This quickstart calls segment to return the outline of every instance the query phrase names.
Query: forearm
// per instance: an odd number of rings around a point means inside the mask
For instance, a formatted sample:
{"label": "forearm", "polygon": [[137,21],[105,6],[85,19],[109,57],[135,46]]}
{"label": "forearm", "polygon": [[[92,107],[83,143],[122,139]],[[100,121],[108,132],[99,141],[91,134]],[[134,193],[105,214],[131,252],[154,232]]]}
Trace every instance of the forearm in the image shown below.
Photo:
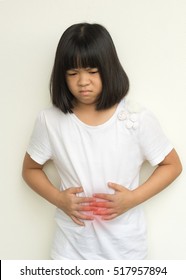
{"label": "forearm", "polygon": [[41,196],[54,205],[63,211],[77,224],[84,227],[84,222],[81,220],[92,220],[93,218],[92,216],[81,213],[81,211],[92,211],[92,208],[87,204],[93,201],[93,197],[78,197],[77,193],[78,194],[83,192],[83,187],[70,187],[63,191],[58,190],[50,181],[47,176],[43,170],[43,165],[39,164],[32,159],[27,152],[24,159],[23,166],[22,175],[27,184],[36,192]]}
{"label": "forearm", "polygon": [[77,224],[81,226],[85,225],[82,220],[91,220],[94,218],[90,215],[81,213],[81,211],[91,211],[92,209],[88,206],[82,206],[81,204],[88,203],[94,199],[86,197],[84,198],[80,198],[76,197],[76,194],[80,193],[84,190],[80,187],[76,187],[67,189],[68,190],[62,192],[55,187],[51,183],[42,169],[35,169],[29,169],[23,170],[23,177],[27,184],[36,192],[41,196],[54,205],[59,208],[63,211]]}
{"label": "forearm", "polygon": [[57,206],[57,200],[60,191],[52,184],[43,170],[35,168],[35,169],[30,168],[30,169],[23,170],[23,177],[26,183],[37,193],[51,203],[56,206]]}
{"label": "forearm", "polygon": [[181,168],[175,168],[175,166],[167,164],[168,165],[161,165],[157,167],[153,173],[148,179],[148,180],[141,185],[136,189],[133,191],[135,199],[136,205],[140,204],[140,203],[144,202],[157,194],[167,187],[170,184],[177,178],[181,171]]}

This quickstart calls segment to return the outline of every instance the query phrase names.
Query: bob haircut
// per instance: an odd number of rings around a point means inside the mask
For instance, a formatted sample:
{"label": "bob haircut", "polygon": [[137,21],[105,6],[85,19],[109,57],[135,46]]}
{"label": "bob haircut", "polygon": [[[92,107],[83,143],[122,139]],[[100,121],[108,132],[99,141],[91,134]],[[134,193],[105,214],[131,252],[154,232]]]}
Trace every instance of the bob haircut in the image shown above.
{"label": "bob haircut", "polygon": [[66,81],[66,74],[67,70],[81,68],[98,68],[102,82],[102,92],[98,98],[96,104],[96,110],[101,110],[110,108],[121,101],[122,98],[127,94],[129,87],[129,81],[127,76],[119,61],[114,44],[110,35],[104,27],[98,24],[80,23],[73,25],[66,29],[66,30],[61,37],[57,47],[55,59],[50,81],[50,91],[52,103],[64,113],[72,113],[74,97],[68,89]]}

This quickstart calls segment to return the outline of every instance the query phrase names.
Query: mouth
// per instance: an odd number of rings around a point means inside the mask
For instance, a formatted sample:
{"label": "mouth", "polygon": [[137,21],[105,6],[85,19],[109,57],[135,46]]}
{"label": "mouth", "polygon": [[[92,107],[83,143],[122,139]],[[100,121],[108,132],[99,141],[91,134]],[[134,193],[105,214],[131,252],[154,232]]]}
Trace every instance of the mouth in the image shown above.
{"label": "mouth", "polygon": [[80,94],[84,96],[88,96],[91,92],[90,90],[82,90],[81,89]]}

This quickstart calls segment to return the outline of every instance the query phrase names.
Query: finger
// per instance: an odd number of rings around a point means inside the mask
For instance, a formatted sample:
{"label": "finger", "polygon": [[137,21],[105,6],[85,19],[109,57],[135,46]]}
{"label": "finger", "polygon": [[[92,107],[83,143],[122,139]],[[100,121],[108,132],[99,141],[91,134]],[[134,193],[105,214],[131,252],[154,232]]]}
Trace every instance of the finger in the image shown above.
{"label": "finger", "polygon": [[68,192],[72,194],[75,194],[83,192],[83,188],[81,187],[72,187],[66,190],[68,191]]}
{"label": "finger", "polygon": [[119,215],[115,214],[110,214],[112,215],[107,215],[106,217],[106,215],[101,217],[102,220],[111,220],[117,217]]}
{"label": "finger", "polygon": [[94,220],[94,217],[90,215],[91,216],[87,215],[81,214],[78,212],[76,213],[74,214],[76,215],[71,215],[71,219],[77,224],[81,226],[83,226],[86,224],[81,220]]}
{"label": "finger", "polygon": [[95,207],[93,206],[87,206],[89,205],[85,206],[80,205],[80,206],[77,207],[77,210],[80,211],[94,211],[95,209]]}
{"label": "finger", "polygon": [[93,215],[101,215],[105,216],[113,214],[116,214],[116,211],[113,209],[96,209],[93,211]]}
{"label": "finger", "polygon": [[73,216],[71,216],[71,218],[76,224],[81,226],[85,226],[84,222],[80,221],[80,220]]}
{"label": "finger", "polygon": [[108,185],[109,187],[116,191],[123,191],[124,187],[120,185],[115,183],[109,182]]}
{"label": "finger", "polygon": [[76,199],[77,203],[85,203],[94,202],[95,200],[95,198],[91,197],[77,197]]}
{"label": "finger", "polygon": [[88,215],[81,215],[81,219],[84,220],[94,220],[94,216]]}
{"label": "finger", "polygon": [[83,187],[72,187],[68,189],[65,190],[67,191],[71,194],[76,194],[84,192]]}
{"label": "finger", "polygon": [[112,208],[113,207],[113,203],[111,202],[93,202],[89,204],[91,205],[89,206],[97,207],[108,208]]}
{"label": "finger", "polygon": [[89,215],[89,213],[87,214],[88,213],[83,213],[83,211],[79,211],[77,210],[75,211],[71,214],[74,214],[72,215],[79,219],[87,220],[91,220],[95,218],[94,217],[91,212]]}
{"label": "finger", "polygon": [[108,194],[100,193],[97,193],[93,194],[93,196],[94,198],[98,198],[110,201],[111,199],[112,201],[112,196],[114,195]]}

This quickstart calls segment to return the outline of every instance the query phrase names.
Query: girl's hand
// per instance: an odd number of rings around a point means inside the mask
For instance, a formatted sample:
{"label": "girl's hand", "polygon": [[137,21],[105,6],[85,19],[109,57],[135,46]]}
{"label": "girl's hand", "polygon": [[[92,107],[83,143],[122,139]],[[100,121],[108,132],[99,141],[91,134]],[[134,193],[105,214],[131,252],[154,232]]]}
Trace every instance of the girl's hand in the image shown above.
{"label": "girl's hand", "polygon": [[95,199],[91,197],[78,197],[77,194],[83,192],[83,188],[81,187],[72,187],[64,191],[60,191],[59,195],[57,199],[57,207],[61,209],[63,211],[77,224],[81,226],[84,226],[84,222],[80,220],[92,220],[95,218],[91,215],[84,214],[80,211],[92,211],[93,209],[94,208],[90,206],[90,203],[94,201]]}
{"label": "girl's hand", "polygon": [[96,215],[100,215],[103,220],[111,220],[124,213],[133,207],[136,206],[135,203],[134,195],[133,191],[130,190],[122,186],[115,183],[108,183],[108,186],[114,190],[115,190],[115,194],[94,194],[94,198],[96,198],[105,200],[106,201],[96,202],[96,201],[90,204],[90,205],[95,207],[94,208],[93,214]]}

